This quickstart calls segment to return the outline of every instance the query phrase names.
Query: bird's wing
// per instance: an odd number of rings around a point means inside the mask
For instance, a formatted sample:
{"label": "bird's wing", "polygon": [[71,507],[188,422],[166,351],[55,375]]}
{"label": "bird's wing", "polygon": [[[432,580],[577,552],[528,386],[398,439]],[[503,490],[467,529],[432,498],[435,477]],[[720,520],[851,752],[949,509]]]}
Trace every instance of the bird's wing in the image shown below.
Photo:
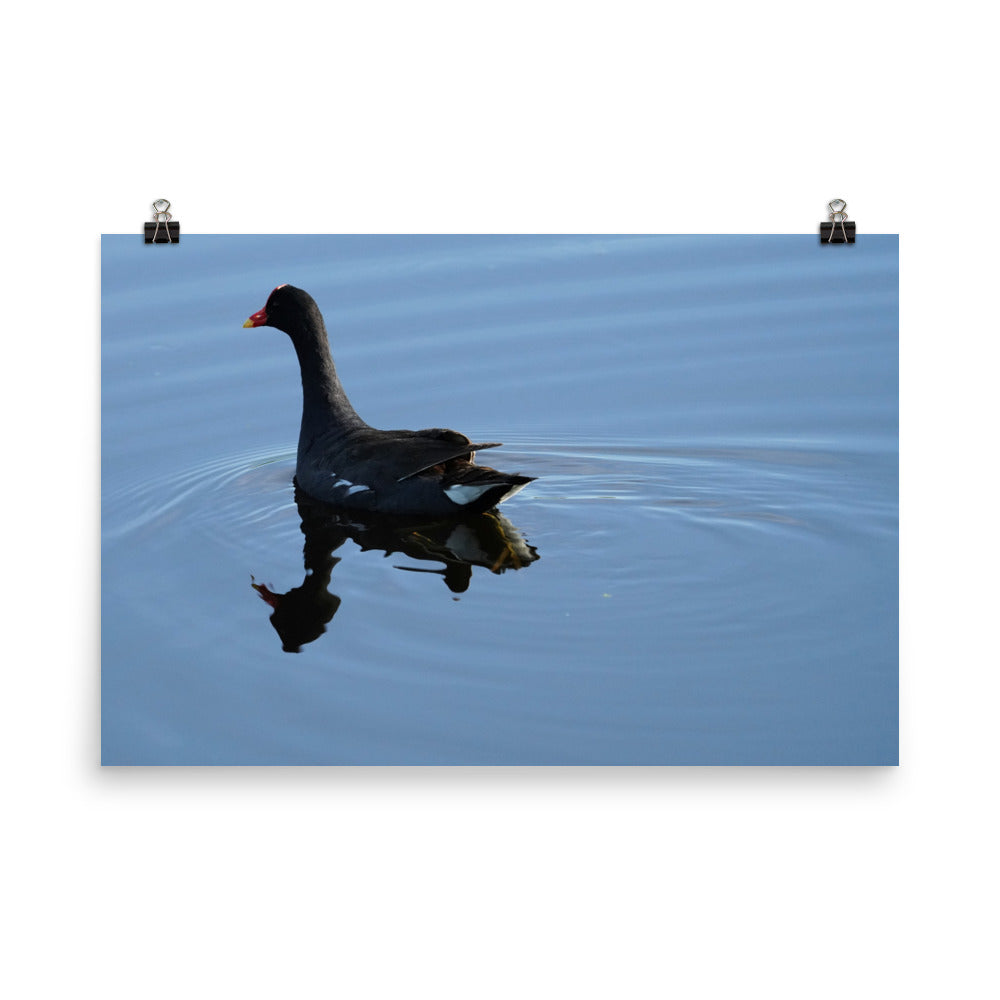
{"label": "bird's wing", "polygon": [[465,458],[470,460],[476,451],[500,446],[500,442],[486,443],[474,443],[465,435],[446,429],[436,428],[418,431],[385,431],[376,438],[370,438],[350,448],[351,462],[375,462],[388,476],[397,481],[402,481],[450,460]]}

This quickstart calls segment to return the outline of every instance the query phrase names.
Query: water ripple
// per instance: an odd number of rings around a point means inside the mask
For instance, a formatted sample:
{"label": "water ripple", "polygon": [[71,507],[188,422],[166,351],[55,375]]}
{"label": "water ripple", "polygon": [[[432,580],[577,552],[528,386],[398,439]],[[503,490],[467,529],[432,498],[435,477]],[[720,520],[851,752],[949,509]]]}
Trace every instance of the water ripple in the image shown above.
{"label": "water ripple", "polygon": [[[770,447],[697,447],[646,441],[563,437],[557,440],[509,434],[498,465],[539,477],[505,512],[516,517],[518,509],[550,513],[553,531],[560,516],[574,521],[574,511],[592,520],[595,506],[604,506],[608,515],[625,510],[663,514],[730,527],[735,522],[787,528],[817,527],[824,493],[835,491],[844,478],[859,475],[851,456],[818,449]],[[170,523],[208,532],[220,539],[251,527],[257,532],[295,521],[291,485],[294,472],[294,451],[272,448],[226,455],[110,491],[103,498],[104,538],[111,543]]]}
{"label": "water ripple", "polygon": [[119,541],[133,534],[179,519],[194,526],[247,525],[267,522],[278,511],[295,507],[288,488],[294,469],[294,453],[271,450],[257,450],[224,456],[105,492],[102,502],[103,534],[106,541]]}

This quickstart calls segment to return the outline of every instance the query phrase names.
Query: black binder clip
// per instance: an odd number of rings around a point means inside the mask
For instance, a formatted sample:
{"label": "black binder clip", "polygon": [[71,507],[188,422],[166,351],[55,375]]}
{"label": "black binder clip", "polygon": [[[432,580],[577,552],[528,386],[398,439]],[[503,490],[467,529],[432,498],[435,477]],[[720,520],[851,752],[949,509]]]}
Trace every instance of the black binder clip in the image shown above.
{"label": "black binder clip", "polygon": [[834,199],[829,204],[830,211],[829,221],[820,224],[820,238],[822,243],[855,244],[856,223],[847,221],[846,202],[842,199]]}
{"label": "black binder clip", "polygon": [[146,244],[155,243],[178,243],[180,238],[179,223],[171,221],[170,202],[165,199],[158,199],[151,204],[154,210],[154,222],[145,222],[144,227],[144,240]]}

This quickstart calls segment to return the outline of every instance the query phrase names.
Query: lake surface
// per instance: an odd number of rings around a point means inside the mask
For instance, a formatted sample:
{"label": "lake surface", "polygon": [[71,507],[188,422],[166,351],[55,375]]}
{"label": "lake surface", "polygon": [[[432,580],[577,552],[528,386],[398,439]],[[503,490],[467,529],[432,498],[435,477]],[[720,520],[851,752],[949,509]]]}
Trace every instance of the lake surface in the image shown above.
{"label": "lake surface", "polygon": [[[104,764],[891,764],[897,761],[898,242],[896,236],[861,236],[854,246],[819,247],[817,236],[447,236],[443,237],[185,236],[178,246],[145,246],[139,236],[104,236],[102,246],[102,739]],[[292,483],[301,401],[297,361],[286,335],[270,328],[242,329],[242,322],[284,281],[309,290],[324,312],[340,377],[357,411],[374,427],[454,427],[475,439],[506,442],[483,459],[501,469],[539,477],[493,516],[466,523],[367,524],[296,503]]]}

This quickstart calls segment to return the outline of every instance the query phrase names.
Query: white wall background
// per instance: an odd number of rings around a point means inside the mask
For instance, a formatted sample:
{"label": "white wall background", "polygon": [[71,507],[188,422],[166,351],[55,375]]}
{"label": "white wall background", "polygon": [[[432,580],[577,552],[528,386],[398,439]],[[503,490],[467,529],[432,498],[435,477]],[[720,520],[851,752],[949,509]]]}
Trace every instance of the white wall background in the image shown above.
{"label": "white wall background", "polygon": [[[2,272],[5,561],[2,580],[3,942],[0,986],[8,997],[422,997],[443,998],[660,997],[864,998],[985,995],[996,988],[995,637],[996,268],[991,211],[996,178],[993,38],[980,3],[741,3],[565,2],[195,3],[120,3],[22,5],[5,14]],[[153,198],[168,196],[184,232],[814,232],[830,197],[844,197],[860,231],[902,233],[902,765],[899,769],[449,770],[103,770],[98,767],[99,232],[140,232]]]}

